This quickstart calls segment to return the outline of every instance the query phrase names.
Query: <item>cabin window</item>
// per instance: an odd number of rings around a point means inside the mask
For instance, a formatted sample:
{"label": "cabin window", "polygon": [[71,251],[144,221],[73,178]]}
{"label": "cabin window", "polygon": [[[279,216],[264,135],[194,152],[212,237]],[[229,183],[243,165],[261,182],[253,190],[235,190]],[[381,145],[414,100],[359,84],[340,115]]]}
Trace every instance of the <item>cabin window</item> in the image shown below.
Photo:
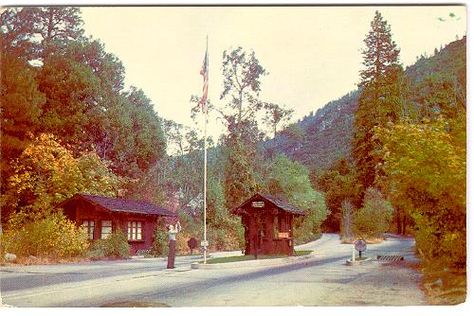
{"label": "cabin window", "polygon": [[107,237],[111,235],[112,231],[112,221],[110,220],[102,220],[101,223],[101,239],[106,239]]}
{"label": "cabin window", "polygon": [[93,240],[94,238],[94,232],[95,222],[92,220],[84,220],[82,223],[81,228],[87,233],[88,239]]}
{"label": "cabin window", "polygon": [[128,224],[128,240],[142,240],[142,222],[134,221],[129,221]]}

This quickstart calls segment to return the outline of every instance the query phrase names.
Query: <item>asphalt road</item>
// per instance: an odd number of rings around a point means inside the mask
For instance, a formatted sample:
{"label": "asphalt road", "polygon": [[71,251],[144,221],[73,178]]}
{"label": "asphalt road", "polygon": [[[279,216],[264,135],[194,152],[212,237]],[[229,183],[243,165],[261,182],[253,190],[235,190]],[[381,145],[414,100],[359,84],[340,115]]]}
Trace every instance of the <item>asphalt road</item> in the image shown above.
{"label": "asphalt road", "polygon": [[[372,257],[379,255],[395,254],[405,256],[404,262],[382,263],[375,261],[359,266],[348,266],[344,263],[351,255],[353,246],[340,244],[337,235],[324,234],[321,239],[297,248],[314,250],[314,256],[305,260],[269,267],[262,266],[252,267],[243,264],[240,268],[211,270],[190,270],[190,263],[196,261],[196,257],[178,257],[175,270],[167,270],[164,259],[135,259],[125,261],[18,267],[1,267],[0,272],[0,287],[3,304],[14,306],[166,306],[296,306],[385,305],[417,305],[424,304],[423,294],[418,287],[419,273],[409,267],[417,261],[413,254],[413,240],[405,238],[389,238],[380,245],[369,245],[366,255]],[[235,254],[219,253],[214,256]]]}

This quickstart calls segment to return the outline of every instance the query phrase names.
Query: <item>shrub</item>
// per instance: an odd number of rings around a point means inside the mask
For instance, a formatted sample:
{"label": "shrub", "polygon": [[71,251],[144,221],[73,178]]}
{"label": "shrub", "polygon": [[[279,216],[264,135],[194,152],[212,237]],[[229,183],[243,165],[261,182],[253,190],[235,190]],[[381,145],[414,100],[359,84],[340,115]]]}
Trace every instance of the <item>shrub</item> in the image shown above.
{"label": "shrub", "polygon": [[93,242],[89,250],[87,255],[92,259],[113,258],[128,258],[130,253],[130,247],[128,243],[127,237],[123,231],[120,230],[113,233],[108,237],[104,239],[97,240]]}
{"label": "shrub", "polygon": [[153,245],[150,251],[150,255],[157,257],[158,256],[164,256],[168,254],[168,235],[166,231],[162,226],[163,225],[157,225],[155,232]]}
{"label": "shrub", "polygon": [[18,229],[6,231],[3,240],[4,244],[2,251],[16,254],[18,256],[28,256],[30,255],[42,257],[56,258],[71,257],[82,255],[89,245],[86,233],[76,226],[75,223],[69,220],[61,213],[53,213],[43,218],[33,222],[28,222]]}
{"label": "shrub", "polygon": [[363,207],[356,212],[353,219],[353,231],[356,236],[360,238],[383,238],[383,233],[388,230],[392,218],[393,208],[389,202],[383,198],[382,194],[377,190],[373,188],[368,188],[365,194]]}
{"label": "shrub", "polygon": [[244,248],[244,242],[241,241],[241,235],[244,235],[239,231],[242,230],[243,232],[243,227],[237,224],[231,229],[225,228],[210,227],[208,232],[208,236],[209,244],[210,248],[221,251],[228,250],[239,250]]}

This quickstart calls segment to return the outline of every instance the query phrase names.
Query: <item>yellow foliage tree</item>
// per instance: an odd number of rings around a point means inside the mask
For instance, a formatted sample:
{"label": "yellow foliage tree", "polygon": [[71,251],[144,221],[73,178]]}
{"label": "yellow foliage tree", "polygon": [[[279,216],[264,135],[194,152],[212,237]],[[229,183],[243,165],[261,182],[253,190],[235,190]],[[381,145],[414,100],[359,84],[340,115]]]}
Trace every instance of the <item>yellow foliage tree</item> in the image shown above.
{"label": "yellow foliage tree", "polygon": [[14,227],[20,227],[25,221],[41,218],[52,213],[57,204],[79,192],[109,196],[115,196],[122,180],[109,170],[107,163],[103,161],[93,152],[84,152],[78,157],[74,157],[72,152],[66,147],[61,145],[54,135],[48,134],[42,134],[28,146],[14,163],[14,172],[8,181],[8,190],[5,197],[6,208],[13,213],[10,217],[10,224]]}
{"label": "yellow foliage tree", "polygon": [[431,266],[435,266],[464,269],[466,262],[466,152],[465,141],[460,141],[462,137],[452,132],[457,130],[457,123],[462,124],[462,118],[458,121],[448,121],[441,118],[433,122],[426,122],[422,124],[401,123],[377,129],[375,136],[384,144],[382,151],[384,162],[380,167],[385,175],[378,179],[384,188],[391,202],[398,207],[407,210],[414,220],[416,227],[415,235],[417,247],[424,261]]}

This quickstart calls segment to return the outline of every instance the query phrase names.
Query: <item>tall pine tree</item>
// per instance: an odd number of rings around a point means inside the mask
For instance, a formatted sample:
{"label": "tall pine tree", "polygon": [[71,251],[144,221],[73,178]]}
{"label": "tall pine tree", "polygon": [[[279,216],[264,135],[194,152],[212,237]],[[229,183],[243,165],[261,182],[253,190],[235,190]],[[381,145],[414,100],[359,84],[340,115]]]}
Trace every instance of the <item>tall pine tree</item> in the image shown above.
{"label": "tall pine tree", "polygon": [[383,19],[379,11],[376,11],[375,16],[371,24],[371,29],[364,41],[366,47],[363,51],[363,68],[360,73],[361,81],[358,86],[362,89],[357,110],[355,114],[355,131],[353,147],[353,156],[355,160],[358,180],[364,189],[375,185],[377,165],[381,162],[381,158],[377,151],[379,146],[373,138],[373,131],[375,126],[385,126],[389,121],[393,122],[399,119],[401,101],[400,86],[403,74],[399,61],[399,50],[392,38],[390,25]]}

